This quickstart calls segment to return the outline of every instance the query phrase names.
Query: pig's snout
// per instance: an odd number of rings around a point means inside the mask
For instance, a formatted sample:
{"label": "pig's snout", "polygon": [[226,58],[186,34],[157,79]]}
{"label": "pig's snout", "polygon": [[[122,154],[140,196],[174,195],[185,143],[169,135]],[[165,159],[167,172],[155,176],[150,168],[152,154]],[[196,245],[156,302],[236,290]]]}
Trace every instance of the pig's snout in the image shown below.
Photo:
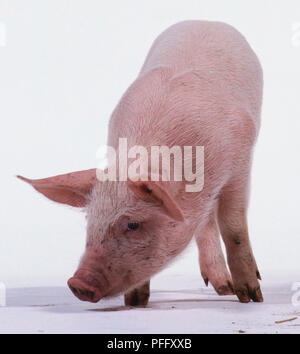
{"label": "pig's snout", "polygon": [[73,277],[68,280],[68,285],[73,294],[78,298],[83,301],[87,301],[95,303],[99,301],[103,296],[103,292],[102,290],[104,285],[101,274],[98,274],[95,272],[83,269],[76,271]]}
{"label": "pig's snout", "polygon": [[70,289],[76,297],[83,301],[96,302],[98,302],[101,298],[102,297],[100,291],[87,283],[77,278],[73,277],[69,279],[68,284],[68,285]]}

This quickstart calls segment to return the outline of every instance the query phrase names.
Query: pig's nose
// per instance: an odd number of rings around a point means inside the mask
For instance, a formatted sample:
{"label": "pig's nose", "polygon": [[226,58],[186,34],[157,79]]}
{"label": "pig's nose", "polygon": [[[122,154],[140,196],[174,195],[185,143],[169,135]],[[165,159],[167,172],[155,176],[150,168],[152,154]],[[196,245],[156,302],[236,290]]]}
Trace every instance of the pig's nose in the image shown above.
{"label": "pig's nose", "polygon": [[68,285],[70,289],[76,297],[83,301],[87,301],[95,303],[99,301],[102,297],[100,290],[84,281],[76,277],[69,278]]}

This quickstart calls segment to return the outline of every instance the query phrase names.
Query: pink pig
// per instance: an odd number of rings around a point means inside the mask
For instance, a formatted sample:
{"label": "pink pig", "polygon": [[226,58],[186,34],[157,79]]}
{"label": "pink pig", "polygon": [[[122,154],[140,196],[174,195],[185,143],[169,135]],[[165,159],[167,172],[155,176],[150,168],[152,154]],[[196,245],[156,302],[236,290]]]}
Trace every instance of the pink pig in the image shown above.
{"label": "pink pig", "polygon": [[[87,213],[87,234],[86,249],[75,275],[67,282],[71,290],[80,300],[97,302],[102,298],[125,293],[125,305],[147,305],[149,297],[150,278],[162,269],[184,249],[195,235],[199,250],[200,268],[206,285],[210,282],[220,296],[235,293],[241,302],[263,301],[259,283],[260,275],[250,245],[247,222],[247,210],[253,146],[259,131],[263,81],[260,63],[245,39],[237,30],[224,23],[203,21],[185,21],[172,26],[162,33],[154,42],[139,75],[122,97],[110,119],[108,145],[118,150],[119,137],[128,138],[128,146],[141,145],[147,148],[154,145],[177,146],[203,146],[205,150],[205,182],[201,192],[190,193],[185,191],[185,181],[172,182],[158,181],[99,181],[96,177],[96,169],[71,173],[43,179],[32,180],[19,176],[51,200],[76,207],[84,207]],[[229,274],[220,243],[219,230],[226,247]]]}

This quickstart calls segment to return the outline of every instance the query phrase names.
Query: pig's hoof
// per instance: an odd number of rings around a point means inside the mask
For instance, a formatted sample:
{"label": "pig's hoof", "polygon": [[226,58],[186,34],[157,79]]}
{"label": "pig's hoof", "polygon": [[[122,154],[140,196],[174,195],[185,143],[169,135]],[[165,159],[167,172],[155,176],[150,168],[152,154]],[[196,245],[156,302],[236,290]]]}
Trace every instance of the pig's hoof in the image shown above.
{"label": "pig's hoof", "polygon": [[148,282],[138,288],[136,288],[129,292],[124,295],[125,305],[128,306],[138,307],[139,306],[146,306],[148,303],[150,295],[149,283]]}
{"label": "pig's hoof", "polygon": [[148,303],[149,297],[149,293],[147,294],[142,294],[137,291],[137,289],[136,289],[129,293],[124,295],[125,305],[128,306],[138,307],[139,306],[146,306]]}
{"label": "pig's hoof", "polygon": [[245,303],[251,302],[249,301],[252,300],[255,302],[263,302],[263,296],[259,285],[254,287],[251,287],[247,284],[240,287],[235,287],[235,293],[237,296],[240,302]]}
{"label": "pig's hoof", "polygon": [[228,280],[226,285],[222,285],[217,288],[216,291],[218,294],[219,295],[233,295],[234,293],[232,283],[229,281]]}
{"label": "pig's hoof", "polygon": [[248,303],[252,300],[255,302],[263,302],[263,297],[258,279],[262,279],[261,278],[260,274],[257,268],[255,263],[253,267],[247,269],[241,261],[237,266],[231,268],[233,280],[233,287],[234,291],[240,302],[244,303]]}
{"label": "pig's hoof", "polygon": [[209,282],[211,283],[218,295],[233,295],[234,293],[231,278],[227,269],[224,269],[222,273],[223,274],[216,275],[216,273],[211,273],[209,277],[206,275],[202,274],[202,276],[207,287]]}

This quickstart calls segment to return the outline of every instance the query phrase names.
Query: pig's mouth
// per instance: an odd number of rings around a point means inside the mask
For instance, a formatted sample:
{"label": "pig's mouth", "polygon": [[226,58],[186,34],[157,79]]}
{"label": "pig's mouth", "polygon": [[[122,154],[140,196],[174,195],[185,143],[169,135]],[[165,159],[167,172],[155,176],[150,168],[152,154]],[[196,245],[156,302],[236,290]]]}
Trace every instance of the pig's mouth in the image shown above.
{"label": "pig's mouth", "polygon": [[103,289],[107,288],[108,284],[107,280],[102,273],[98,272],[91,271],[87,269],[80,269],[75,273],[73,277],[68,280],[68,285],[73,294],[79,299],[83,301],[87,301],[95,303],[105,296],[105,293]]}

